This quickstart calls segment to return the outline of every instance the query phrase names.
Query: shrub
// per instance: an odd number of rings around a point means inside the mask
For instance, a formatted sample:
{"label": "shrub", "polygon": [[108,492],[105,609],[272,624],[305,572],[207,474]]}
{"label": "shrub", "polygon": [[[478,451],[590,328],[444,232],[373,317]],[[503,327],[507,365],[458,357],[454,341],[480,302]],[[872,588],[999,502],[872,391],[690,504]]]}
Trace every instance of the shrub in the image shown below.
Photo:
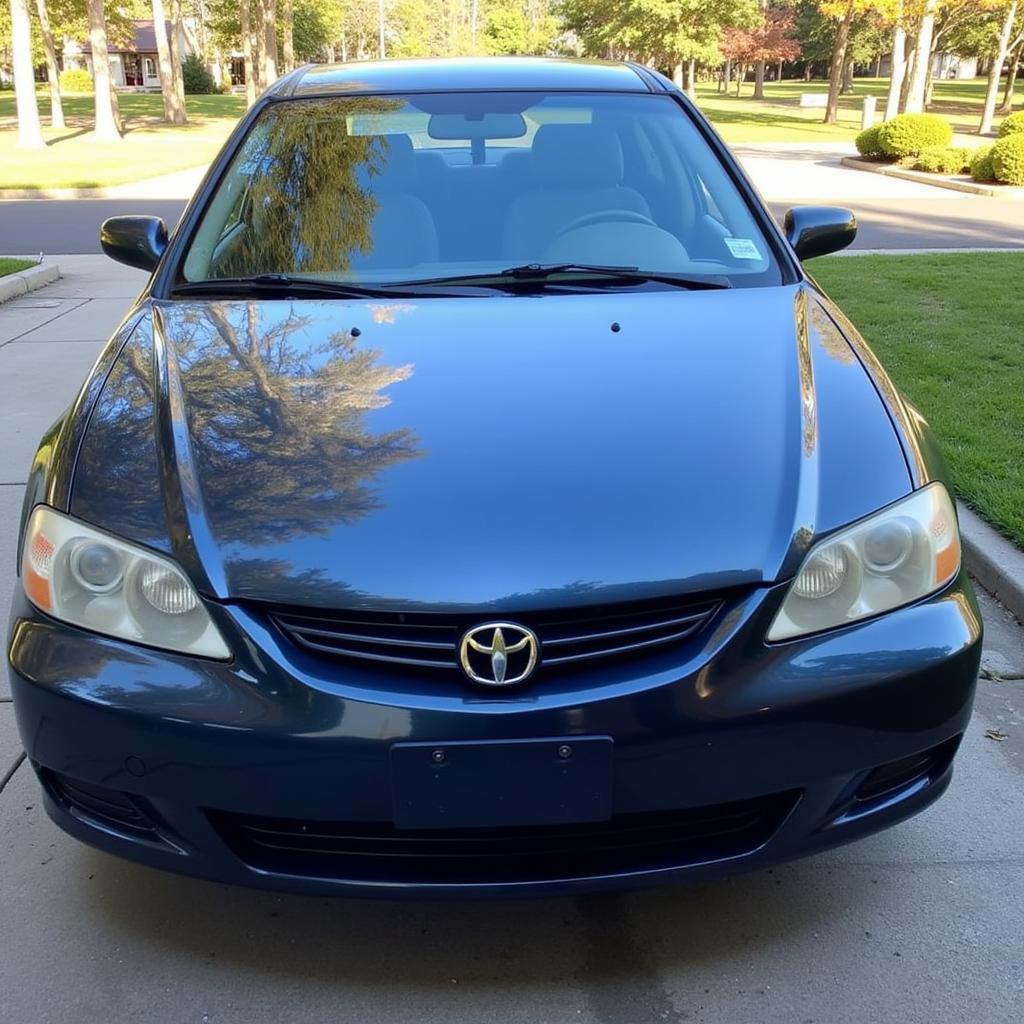
{"label": "shrub", "polygon": [[878,142],[882,154],[897,159],[918,154],[924,149],[932,147],[948,147],[952,140],[952,126],[936,114],[903,114],[883,123],[879,131]]}
{"label": "shrub", "polygon": [[986,182],[995,180],[992,159],[992,145],[984,145],[974,150],[970,165],[970,174],[974,180]]}
{"label": "shrub", "polygon": [[1024,133],[1010,134],[993,145],[991,157],[994,176],[997,181],[1018,186],[1024,186]]}
{"label": "shrub", "polygon": [[855,144],[858,151],[861,155],[867,158],[879,158],[882,154],[879,143],[879,134],[883,125],[879,124],[868,128],[860,132],[855,139]]}
{"label": "shrub", "polygon": [[965,173],[969,168],[971,161],[971,151],[963,148],[955,147],[943,147],[937,146],[924,148],[917,156],[909,158],[909,164],[913,169],[917,170],[943,174],[958,174]]}
{"label": "shrub", "polygon": [[998,133],[1000,139],[1016,134],[1024,133],[1024,111],[1019,111],[1006,117],[1000,125]]}
{"label": "shrub", "polygon": [[214,94],[218,92],[214,78],[197,54],[189,54],[182,63],[182,69],[184,90],[186,94]]}
{"label": "shrub", "polygon": [[59,87],[62,94],[81,93],[91,93],[93,89],[93,80],[86,69],[64,69],[59,74]]}

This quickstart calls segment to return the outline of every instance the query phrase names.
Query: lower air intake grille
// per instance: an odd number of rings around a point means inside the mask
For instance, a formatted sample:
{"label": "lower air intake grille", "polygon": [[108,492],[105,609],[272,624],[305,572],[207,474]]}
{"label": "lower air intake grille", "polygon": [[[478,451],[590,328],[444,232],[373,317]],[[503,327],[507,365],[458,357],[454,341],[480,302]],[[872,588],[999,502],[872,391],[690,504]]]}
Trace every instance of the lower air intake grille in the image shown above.
{"label": "lower air intake grille", "polygon": [[[465,631],[488,620],[483,616],[474,617],[388,612],[364,613],[279,610],[271,613],[272,620],[293,642],[310,651],[335,658],[391,663],[415,668],[452,671],[458,668],[457,650]],[[536,634],[540,644],[540,665],[550,668],[598,658],[629,654],[688,639],[709,622],[722,604],[719,600],[678,600],[644,602],[512,615],[503,613],[493,618],[524,625]]]}
{"label": "lower air intake grille", "polygon": [[732,858],[753,852],[770,839],[795,805],[799,794],[790,792],[745,801],[665,812],[618,815],[606,822],[558,826],[436,830],[399,830],[388,824],[265,818],[209,812],[215,827],[240,859],[255,869],[288,875],[370,881],[466,884],[480,884],[562,878],[567,879],[691,865]]}
{"label": "lower air intake grille", "polygon": [[157,834],[154,825],[129,796],[118,791],[73,779],[55,772],[47,771],[42,780],[52,794],[71,814],[133,836],[144,838],[155,838]]}

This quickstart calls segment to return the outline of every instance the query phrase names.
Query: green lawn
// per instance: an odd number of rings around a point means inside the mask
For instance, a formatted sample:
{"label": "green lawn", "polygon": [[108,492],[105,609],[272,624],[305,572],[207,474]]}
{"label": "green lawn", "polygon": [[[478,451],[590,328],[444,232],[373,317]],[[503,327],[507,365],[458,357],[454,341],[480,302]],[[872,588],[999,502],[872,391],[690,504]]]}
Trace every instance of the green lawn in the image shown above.
{"label": "green lawn", "polygon": [[[752,83],[745,83],[741,98],[735,97],[733,88],[727,98],[711,84],[698,86],[698,100],[701,107],[728,143],[787,142],[823,142],[851,140],[860,129],[862,98],[870,93],[879,97],[877,120],[881,120],[888,83],[888,79],[855,79],[854,94],[840,98],[839,124],[827,126],[821,122],[825,112],[819,108],[799,108],[799,95],[804,92],[828,93],[827,83],[822,81],[766,83],[766,101],[751,100]],[[986,80],[980,78],[967,81],[939,81],[935,83],[933,111],[949,119],[958,133],[969,137],[957,141],[967,145],[980,143],[981,139],[975,134],[984,98]],[[1015,107],[1024,103],[1024,78],[1015,93]]]}
{"label": "green lawn", "polygon": [[0,277],[1,277],[27,269],[35,265],[33,261],[6,257],[0,257]]}
{"label": "green lawn", "polygon": [[815,260],[808,269],[851,318],[889,370],[898,387],[924,413],[938,433],[959,497],[1018,545],[1024,546],[1024,292],[1018,285],[1024,275],[1024,252],[931,256],[863,256]]}
{"label": "green lawn", "polygon": [[122,143],[96,143],[91,136],[92,96],[84,95],[65,96],[64,109],[68,127],[60,132],[45,126],[49,115],[49,94],[38,93],[47,149],[41,152],[16,149],[14,92],[0,92],[0,188],[36,188],[87,187],[135,181],[207,164],[214,157],[245,106],[243,97],[231,95],[195,96],[186,97],[190,123],[181,127],[161,123],[162,101],[158,93],[120,93],[119,102],[126,131]]}

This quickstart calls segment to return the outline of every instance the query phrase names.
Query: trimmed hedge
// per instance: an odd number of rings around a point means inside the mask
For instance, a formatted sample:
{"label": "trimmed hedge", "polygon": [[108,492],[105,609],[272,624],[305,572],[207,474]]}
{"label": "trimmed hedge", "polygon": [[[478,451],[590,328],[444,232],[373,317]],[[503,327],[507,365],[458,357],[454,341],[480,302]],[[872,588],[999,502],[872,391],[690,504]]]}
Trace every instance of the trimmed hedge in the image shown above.
{"label": "trimmed hedge", "polygon": [[218,93],[218,88],[211,73],[196,54],[189,54],[182,63],[182,76],[185,93],[193,95],[206,95]]}
{"label": "trimmed hedge", "polygon": [[916,170],[951,175],[966,173],[969,169],[971,161],[972,151],[964,148],[956,147],[937,147],[924,148],[917,156],[908,159],[909,166]]}
{"label": "trimmed hedge", "polygon": [[1004,137],[992,147],[991,159],[994,175],[997,181],[1017,186],[1024,186],[1024,132]]}
{"label": "trimmed hedge", "polygon": [[61,93],[93,93],[93,80],[86,69],[65,69],[60,72],[58,82]]}
{"label": "trimmed hedge", "polygon": [[998,135],[1000,139],[1013,135],[1024,133],[1024,111],[1019,111],[1006,117],[1001,123],[998,131]]}
{"label": "trimmed hedge", "polygon": [[975,181],[988,182],[995,180],[992,158],[992,152],[993,146],[990,144],[979,147],[975,150],[970,163],[970,174]]}
{"label": "trimmed hedge", "polygon": [[883,155],[896,159],[913,156],[930,147],[949,147],[953,134],[952,126],[937,114],[902,114],[882,124],[878,136],[879,149]]}
{"label": "trimmed hedge", "polygon": [[879,124],[870,127],[860,132],[855,139],[855,145],[859,153],[866,158],[877,158],[883,155],[879,142],[879,134],[883,125]]}

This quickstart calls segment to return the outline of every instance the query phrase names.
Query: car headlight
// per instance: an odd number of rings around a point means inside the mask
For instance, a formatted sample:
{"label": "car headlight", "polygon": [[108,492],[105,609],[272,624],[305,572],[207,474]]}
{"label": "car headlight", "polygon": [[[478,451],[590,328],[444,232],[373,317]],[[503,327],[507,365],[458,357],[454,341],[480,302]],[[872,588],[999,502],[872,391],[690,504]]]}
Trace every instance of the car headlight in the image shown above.
{"label": "car headlight", "polygon": [[25,537],[22,564],[22,583],[29,601],[52,617],[96,632],[163,649],[218,659],[230,659],[231,653],[189,580],[171,560],[102,532],[45,506],[36,506],[31,515]]}
{"label": "car headlight", "polygon": [[961,559],[960,542],[953,504],[944,486],[936,483],[814,545],[807,554],[769,630],[767,640],[776,641],[833,628],[883,613],[923,598],[947,585],[959,571]]}

